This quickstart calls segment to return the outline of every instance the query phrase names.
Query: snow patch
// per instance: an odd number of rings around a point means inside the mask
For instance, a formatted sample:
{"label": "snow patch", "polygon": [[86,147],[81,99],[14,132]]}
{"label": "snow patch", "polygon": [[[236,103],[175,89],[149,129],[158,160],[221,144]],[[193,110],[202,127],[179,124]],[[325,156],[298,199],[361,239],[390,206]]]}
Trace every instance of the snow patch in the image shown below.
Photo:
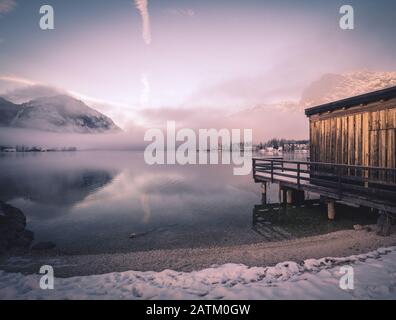
{"label": "snow patch", "polygon": [[[143,272],[131,271],[62,279],[55,278],[55,290],[40,290],[39,285],[40,275],[31,275],[13,274],[0,271],[0,299],[7,299],[396,299],[396,247],[378,249],[370,253],[341,258],[330,257],[319,259],[309,259],[300,264],[293,262],[283,262],[271,267],[250,267],[240,264],[227,264],[206,269],[187,273],[170,270],[165,270],[161,272]],[[340,265],[353,265],[355,273],[355,289],[346,291],[339,288]]]}

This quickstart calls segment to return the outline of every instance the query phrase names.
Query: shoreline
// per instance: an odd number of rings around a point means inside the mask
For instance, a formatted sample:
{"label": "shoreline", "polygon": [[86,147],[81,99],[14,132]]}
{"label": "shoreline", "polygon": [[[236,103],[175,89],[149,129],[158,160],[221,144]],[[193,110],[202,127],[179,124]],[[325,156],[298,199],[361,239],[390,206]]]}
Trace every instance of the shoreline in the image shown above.
{"label": "shoreline", "polygon": [[231,263],[236,264],[242,264],[250,267],[271,266],[284,261],[293,261],[300,263],[308,259],[319,259],[325,257],[344,257],[362,254],[384,247],[390,247],[396,245],[396,234],[394,226],[390,236],[384,237],[377,235],[375,226],[371,226],[373,231],[361,230],[348,230],[338,231],[327,234],[286,241],[220,247],[185,249],[158,250],[126,253],[63,256],[52,254],[46,255],[31,254],[18,257],[0,257],[0,270],[14,273],[35,274],[42,265],[50,265],[54,267],[56,276],[61,278],[105,274],[114,272],[137,271],[156,271],[171,270],[185,272],[195,271]]}

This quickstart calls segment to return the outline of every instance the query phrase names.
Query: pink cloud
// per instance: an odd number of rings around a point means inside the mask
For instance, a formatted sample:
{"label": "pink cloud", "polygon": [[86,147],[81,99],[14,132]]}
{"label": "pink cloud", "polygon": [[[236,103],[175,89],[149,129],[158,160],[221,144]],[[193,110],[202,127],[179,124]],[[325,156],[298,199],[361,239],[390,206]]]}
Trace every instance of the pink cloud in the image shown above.
{"label": "pink cloud", "polygon": [[15,0],[0,0],[0,14],[6,14],[12,11],[16,8],[17,4]]}

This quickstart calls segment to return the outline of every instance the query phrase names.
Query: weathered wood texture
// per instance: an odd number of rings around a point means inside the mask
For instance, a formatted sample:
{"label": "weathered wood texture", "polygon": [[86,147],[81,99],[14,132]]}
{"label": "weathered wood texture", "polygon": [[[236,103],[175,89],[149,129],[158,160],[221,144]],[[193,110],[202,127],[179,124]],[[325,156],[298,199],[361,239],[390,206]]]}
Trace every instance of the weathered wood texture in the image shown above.
{"label": "weathered wood texture", "polygon": [[[391,100],[386,102],[378,102],[374,104],[354,107],[347,110],[342,110],[310,117],[310,133],[311,149],[310,153],[311,161],[342,164],[390,168],[395,168],[396,161],[395,157],[396,100]],[[395,181],[395,176],[390,177],[376,173],[379,175],[376,179],[386,181]],[[359,173],[349,171],[347,175],[356,175]]]}

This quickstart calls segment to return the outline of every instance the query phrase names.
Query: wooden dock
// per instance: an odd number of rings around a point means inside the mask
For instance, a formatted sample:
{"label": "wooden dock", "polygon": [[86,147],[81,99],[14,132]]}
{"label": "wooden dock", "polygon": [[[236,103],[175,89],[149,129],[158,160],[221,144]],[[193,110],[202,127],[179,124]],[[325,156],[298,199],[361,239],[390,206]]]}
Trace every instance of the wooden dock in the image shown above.
{"label": "wooden dock", "polygon": [[396,216],[396,169],[392,168],[361,166],[319,162],[303,161],[289,161],[281,159],[277,159],[253,158],[253,178],[256,183],[263,183],[264,188],[263,194],[266,188],[266,183],[274,183],[279,184],[281,190],[287,193],[288,202],[293,200],[293,192],[301,193],[308,192],[312,192],[328,199],[330,212],[334,206],[334,201],[344,202],[353,205],[366,207],[376,209],[389,215]]}

